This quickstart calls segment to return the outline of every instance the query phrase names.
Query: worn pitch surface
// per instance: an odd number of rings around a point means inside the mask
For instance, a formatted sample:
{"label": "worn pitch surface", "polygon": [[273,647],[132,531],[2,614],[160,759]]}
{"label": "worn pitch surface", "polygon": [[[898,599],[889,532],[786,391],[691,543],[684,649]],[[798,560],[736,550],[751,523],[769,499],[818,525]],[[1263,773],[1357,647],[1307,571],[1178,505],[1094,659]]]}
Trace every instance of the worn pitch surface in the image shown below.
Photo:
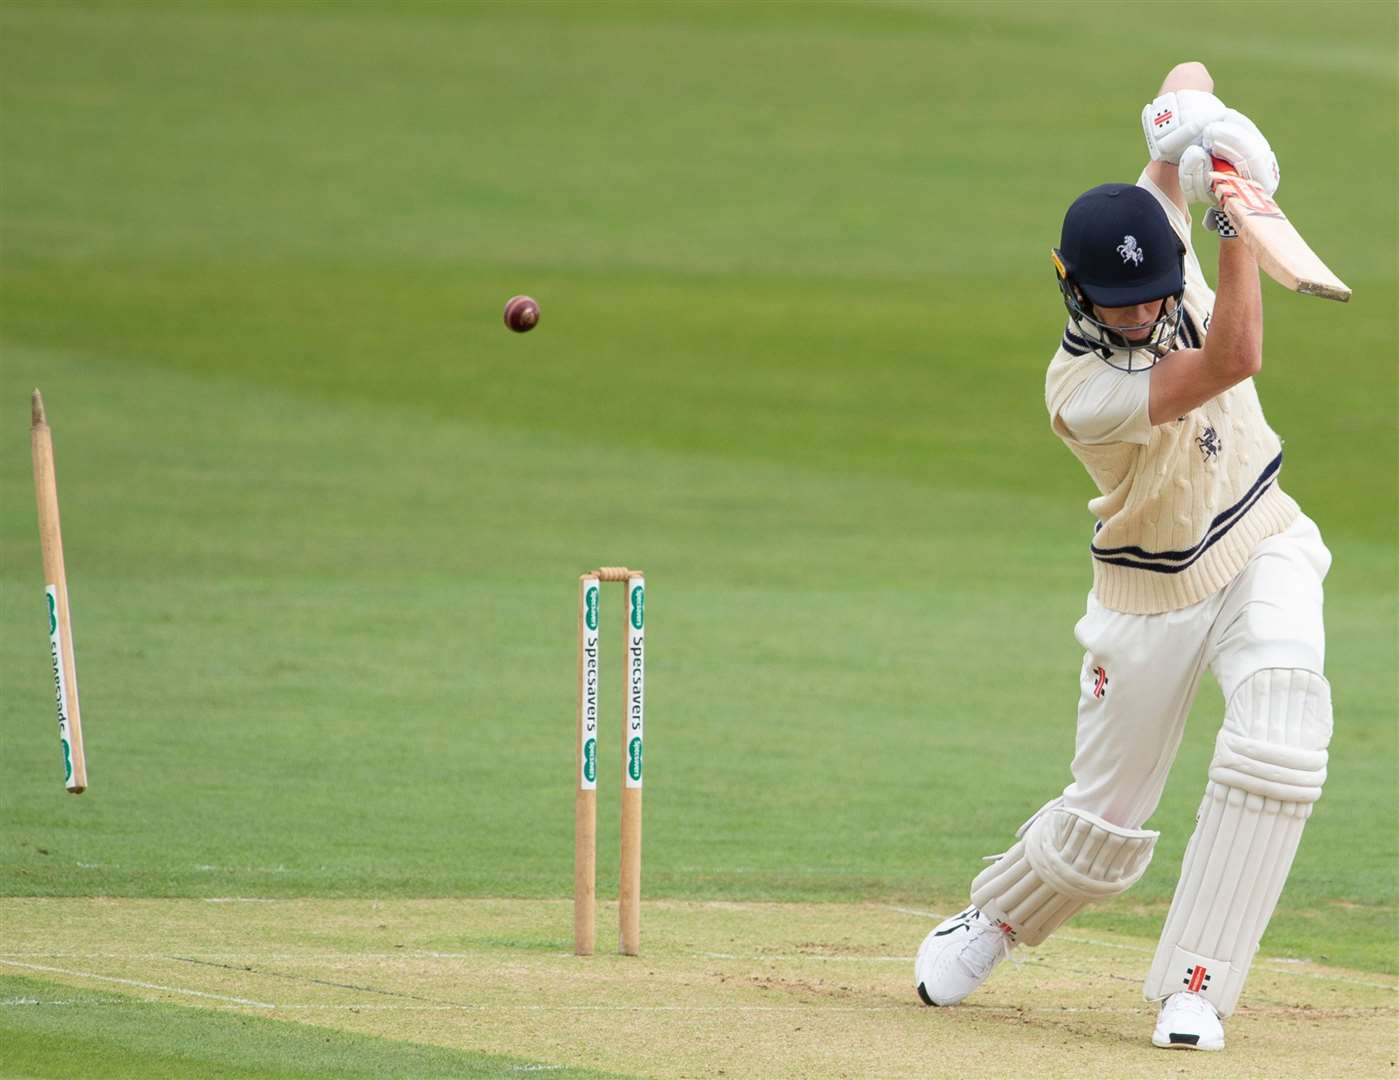
{"label": "worn pitch surface", "polygon": [[[613,955],[615,906],[604,905],[598,955],[580,959],[568,951],[569,905],[549,900],[256,900],[6,899],[0,911],[20,931],[0,957],[0,974],[37,976],[53,984],[47,996],[4,1000],[4,1011],[60,1007],[66,987],[98,989],[206,1009],[227,1010],[369,1035],[497,1054],[529,1051],[546,1062],[657,1076],[880,1076],[913,1073],[936,1058],[941,1073],[972,1076],[1175,1075],[1185,1062],[1148,1044],[1153,1010],[1139,996],[1152,945],[1143,939],[1067,931],[1001,969],[974,999],[954,1009],[924,1009],[912,995],[910,949],[936,916],[931,912],[886,905],[657,902],[647,906],[643,957]],[[1394,1054],[1399,978],[1264,958],[1255,967],[1245,1007],[1228,1023],[1229,1049],[1208,1061],[1212,1076],[1307,1077],[1334,1075],[1341,1060],[1353,1076],[1387,1075]]]}

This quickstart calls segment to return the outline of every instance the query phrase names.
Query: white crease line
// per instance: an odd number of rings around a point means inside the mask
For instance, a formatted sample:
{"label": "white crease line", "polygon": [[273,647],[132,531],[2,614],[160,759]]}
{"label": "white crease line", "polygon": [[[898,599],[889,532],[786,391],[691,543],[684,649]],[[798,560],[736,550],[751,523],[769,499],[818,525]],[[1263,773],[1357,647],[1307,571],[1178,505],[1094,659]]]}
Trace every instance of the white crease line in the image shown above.
{"label": "white crease line", "polygon": [[1065,936],[1062,940],[1070,943],[1112,948],[1144,954],[1154,954],[1156,949],[1143,946],[1129,944],[1075,936]]}
{"label": "white crease line", "polygon": [[809,960],[814,961],[837,962],[846,961],[856,963],[897,963],[912,964],[915,958],[913,955],[901,956],[882,956],[802,953],[796,954],[758,954],[742,956],[732,954],[713,952],[698,952],[691,955],[704,958],[752,962],[772,961],[787,962]]}
{"label": "white crease line", "polygon": [[948,915],[918,909],[914,909],[891,905],[877,905],[882,909],[910,915],[928,918],[940,921],[948,917]]}
{"label": "white crease line", "polygon": [[[215,952],[193,951],[189,954],[197,958],[233,961],[284,962],[296,961],[319,962],[348,962],[397,958],[422,959],[461,959],[490,957],[497,954],[485,950],[475,953],[401,949],[403,950],[324,953],[303,953]],[[178,960],[167,952],[96,952],[92,951],[6,950],[0,952],[0,958],[13,957],[40,957],[54,959],[83,959]],[[556,956],[574,956],[571,951],[548,954]]]}
{"label": "white crease line", "polygon": [[268,1009],[276,1008],[274,1004],[233,996],[223,995],[186,988],[165,986],[141,981],[40,965],[0,959],[0,964],[23,969],[53,973],[125,985],[145,989],[191,996]]}
{"label": "white crease line", "polygon": [[[369,1002],[364,1004],[344,1003],[291,1003],[262,1007],[273,1008],[277,1011],[397,1011],[414,1012],[418,1011],[511,1012],[746,1012],[864,1012],[905,1011],[911,1006],[820,1006],[798,1005],[789,1006],[703,1005],[499,1005],[456,1003],[426,1003],[418,1004]],[[0,1000],[0,1007],[78,1006],[126,1005],[142,1003],[143,999],[85,1001],[75,1000],[47,1000],[21,998]],[[1012,1007],[989,1007],[1014,1011],[1079,1011],[1054,1009],[1034,1010],[1016,1010]],[[241,999],[222,998],[235,1004],[241,1003]]]}
{"label": "white crease line", "polygon": [[[793,1013],[823,1012],[848,1013],[902,1012],[916,1006],[829,1006],[807,1005],[777,1006],[723,1005],[499,1005],[456,1003],[431,1003],[415,1004],[370,1002],[362,1004],[342,1003],[293,1003],[274,1005],[218,995],[200,995],[231,1003],[220,1007],[249,1006],[278,1011],[421,1012],[519,1012],[542,1013],[569,1012],[620,1012]],[[0,1007],[14,1006],[31,1007],[51,1005],[103,1005],[128,1004],[132,1002],[101,1001],[91,1002],[26,999],[0,1001]],[[169,989],[142,983],[131,984],[154,989]]]}
{"label": "white crease line", "polygon": [[717,1013],[737,1012],[788,1013],[826,1012],[839,1013],[870,1013],[908,1010],[914,1005],[888,1006],[832,1006],[810,1005],[772,1006],[750,1005],[553,1005],[540,1004],[518,1005],[460,1004],[445,1003],[416,1005],[391,1003],[349,1004],[327,1004],[309,1003],[278,1005],[277,1010],[374,1011],[438,1011],[575,1013],[592,1012],[694,1012]]}

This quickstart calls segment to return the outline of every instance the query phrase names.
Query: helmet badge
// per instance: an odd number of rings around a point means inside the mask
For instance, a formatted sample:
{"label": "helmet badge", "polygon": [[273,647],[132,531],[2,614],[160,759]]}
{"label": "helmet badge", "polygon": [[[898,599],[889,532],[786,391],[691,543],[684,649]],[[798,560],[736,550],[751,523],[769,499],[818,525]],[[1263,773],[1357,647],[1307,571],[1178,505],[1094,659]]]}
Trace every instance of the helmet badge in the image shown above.
{"label": "helmet badge", "polygon": [[1117,246],[1116,250],[1123,260],[1124,264],[1129,262],[1135,265],[1141,265],[1145,256],[1144,250],[1138,246],[1136,238],[1131,235],[1125,235],[1121,244]]}

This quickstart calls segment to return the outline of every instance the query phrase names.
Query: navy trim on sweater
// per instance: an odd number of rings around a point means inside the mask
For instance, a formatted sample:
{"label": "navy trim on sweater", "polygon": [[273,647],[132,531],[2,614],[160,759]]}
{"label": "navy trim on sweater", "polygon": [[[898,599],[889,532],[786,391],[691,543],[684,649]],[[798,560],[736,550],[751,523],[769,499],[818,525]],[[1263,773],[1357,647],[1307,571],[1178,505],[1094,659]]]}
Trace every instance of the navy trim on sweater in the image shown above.
{"label": "navy trim on sweater", "polygon": [[1202,348],[1202,339],[1193,322],[1188,310],[1182,312],[1181,334],[1186,348]]}
{"label": "navy trim on sweater", "polygon": [[1072,356],[1076,357],[1084,355],[1094,350],[1089,342],[1066,328],[1061,344],[1062,348]]}
{"label": "navy trim on sweater", "polygon": [[[1237,502],[1214,518],[1201,541],[1191,548],[1179,551],[1151,552],[1135,546],[1100,548],[1090,543],[1090,549],[1094,558],[1106,563],[1170,574],[1182,572],[1198,560],[1213,544],[1226,535],[1262,496],[1280,471],[1282,456],[1281,451],[1264,469],[1245,495]],[[1139,560],[1159,560],[1177,565],[1157,565]],[[1094,528],[1095,536],[1102,523],[1100,523]]]}

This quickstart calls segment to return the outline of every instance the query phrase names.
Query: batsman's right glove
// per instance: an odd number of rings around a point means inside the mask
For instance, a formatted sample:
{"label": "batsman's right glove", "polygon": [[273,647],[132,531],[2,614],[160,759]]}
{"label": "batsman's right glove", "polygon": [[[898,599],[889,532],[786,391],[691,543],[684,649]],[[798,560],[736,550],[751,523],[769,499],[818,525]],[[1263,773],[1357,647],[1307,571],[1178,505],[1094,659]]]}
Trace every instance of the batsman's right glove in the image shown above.
{"label": "batsman's right glove", "polygon": [[1188,147],[1182,152],[1179,167],[1179,181],[1188,202],[1214,205],[1216,201],[1209,190],[1209,174],[1212,170],[1211,157],[1218,157],[1229,162],[1242,177],[1257,182],[1269,196],[1275,193],[1280,181],[1280,171],[1276,157],[1266,139],[1252,121],[1236,110],[1226,110],[1223,117],[1206,125],[1201,132],[1200,144]]}

